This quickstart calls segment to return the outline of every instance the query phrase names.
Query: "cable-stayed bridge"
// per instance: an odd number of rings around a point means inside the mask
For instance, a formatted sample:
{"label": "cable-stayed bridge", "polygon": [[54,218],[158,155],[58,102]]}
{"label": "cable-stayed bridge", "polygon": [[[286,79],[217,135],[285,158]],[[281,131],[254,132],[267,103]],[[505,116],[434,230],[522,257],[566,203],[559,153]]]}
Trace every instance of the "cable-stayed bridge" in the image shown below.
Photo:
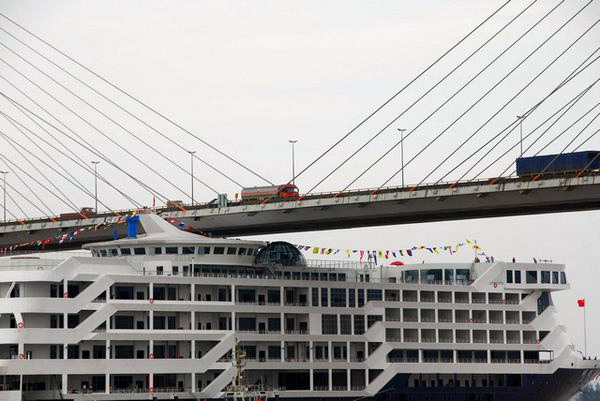
{"label": "cable-stayed bridge", "polygon": [[[593,0],[577,4],[567,0],[542,3],[535,0],[517,4],[508,0],[490,14],[355,125],[300,169],[289,182],[301,179],[312,184],[301,187],[301,199],[230,200],[224,204],[196,202],[262,183],[269,185],[282,181],[251,167],[213,143],[150,106],[5,15],[0,17],[0,169],[6,182],[2,211],[7,215],[0,227],[0,248],[62,235],[78,228],[94,226],[148,205],[138,197],[153,198],[157,210],[183,222],[187,228],[216,235],[237,235],[340,228],[597,209],[600,202],[600,180],[594,161],[571,171],[552,172],[551,163],[541,167],[538,175],[517,176],[513,160],[520,155],[566,154],[597,147],[599,107],[597,83],[599,79],[598,4]],[[87,231],[75,240],[53,245],[74,248],[84,242],[113,237],[112,230]],[[401,130],[399,139],[383,148],[376,146],[384,133]],[[81,213],[82,205],[88,206],[94,201],[99,213]],[[180,198],[185,199],[179,208],[160,207]],[[404,184],[405,170],[413,168],[409,184]],[[402,165],[388,163],[401,152]],[[405,161],[404,146],[410,143],[411,151]],[[96,177],[95,188],[83,178]],[[366,183],[370,190],[354,190]],[[318,193],[329,184],[331,191]],[[275,165],[261,169],[280,170]]]}

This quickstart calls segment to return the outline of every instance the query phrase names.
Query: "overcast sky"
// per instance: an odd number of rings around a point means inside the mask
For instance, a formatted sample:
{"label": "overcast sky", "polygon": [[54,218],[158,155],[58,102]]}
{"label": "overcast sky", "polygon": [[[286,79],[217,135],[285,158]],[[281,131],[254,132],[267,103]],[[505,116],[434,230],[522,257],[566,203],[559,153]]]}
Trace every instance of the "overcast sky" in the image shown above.
{"label": "overcast sky", "polygon": [[[132,94],[273,182],[283,183],[291,178],[289,139],[296,139],[296,167],[298,172],[500,6],[504,1],[454,1],[442,0],[366,1],[62,1],[2,0],[0,11]],[[0,74],[123,168],[166,198],[186,200],[190,189],[188,148],[245,187],[264,183],[48,49],[3,19],[0,25],[166,135],[175,145],[111,105],[0,31],[0,58]],[[600,292],[598,288],[598,211],[291,234],[261,237],[328,247],[376,249],[405,248],[414,245],[447,245],[474,237],[485,251],[499,259],[530,260],[534,257],[567,264],[572,290],[556,295],[555,301],[578,349],[583,349],[582,311],[576,307],[576,298],[588,299],[588,347],[591,354],[600,354],[600,342],[590,334],[599,331]],[[452,168],[548,94],[600,45],[600,28],[594,28],[492,120],[437,172],[427,176],[457,145],[471,135],[600,17],[600,6],[596,0],[427,149],[406,167],[406,183],[458,179],[471,167],[468,163],[447,176]],[[398,148],[355,183],[354,178],[398,141],[397,128],[413,129],[560,1],[539,0],[477,55],[314,191],[375,187],[384,183],[401,166]],[[296,181],[302,192],[310,190],[330,171],[532,2],[514,0],[485,26],[371,120]],[[441,110],[412,133],[405,142],[405,161],[409,160],[582,7],[585,2],[567,0]],[[43,172],[78,206],[94,206],[91,198],[51,171],[61,165],[91,191],[94,177],[38,139],[29,140],[4,119],[0,129],[10,140],[0,138],[1,169],[7,169],[11,161],[44,184]],[[596,136],[585,142],[599,127],[596,108],[555,141],[551,140],[597,104],[600,92],[594,87],[530,149],[531,139],[524,140],[527,155],[572,150],[584,141],[581,149],[600,149]],[[37,216],[68,210],[67,204],[44,190],[23,172],[19,174],[47,205],[42,207],[12,172],[8,175],[13,197],[7,205],[11,214]],[[524,123],[524,136],[598,77],[600,69],[595,63],[548,100]],[[508,152],[499,162],[479,176],[492,177],[510,168],[518,154],[518,129],[465,178],[472,178],[500,154]],[[0,109],[57,147],[60,141],[88,162],[99,159],[49,127],[57,140],[51,138],[4,99]],[[99,166],[102,176],[144,206],[152,203],[152,195],[104,161]],[[10,50],[30,61],[165,155],[165,159],[58,87]],[[196,161],[196,174],[217,192],[234,197],[241,187]],[[105,183],[100,183],[100,199],[113,210],[133,206]],[[51,120],[5,81],[0,80],[1,91],[26,107]],[[15,68],[90,122],[83,123],[18,74]],[[48,164],[26,155],[40,169],[39,173],[8,142],[21,144]],[[208,202],[216,193],[198,183],[195,189],[195,199]],[[130,152],[170,180],[169,184],[129,156]],[[473,256],[469,251],[442,260],[465,261]],[[400,185],[399,175],[388,185]],[[19,197],[19,191],[36,206]]]}

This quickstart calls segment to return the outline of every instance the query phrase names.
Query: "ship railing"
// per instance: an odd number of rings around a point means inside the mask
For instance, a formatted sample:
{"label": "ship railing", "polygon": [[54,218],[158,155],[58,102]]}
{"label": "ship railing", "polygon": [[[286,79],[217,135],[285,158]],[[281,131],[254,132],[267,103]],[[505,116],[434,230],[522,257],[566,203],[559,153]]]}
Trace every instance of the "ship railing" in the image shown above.
{"label": "ship railing", "polygon": [[479,344],[483,344],[487,343],[487,339],[483,338],[474,338],[473,341],[473,343]]}
{"label": "ship railing", "polygon": [[286,334],[297,335],[295,334],[304,335],[309,334],[307,330],[285,330],[285,334]]}
{"label": "ship railing", "polygon": [[283,304],[285,305],[283,306],[298,306],[302,307],[309,306],[308,302],[287,302]]}
{"label": "ship railing", "polygon": [[351,387],[351,391],[362,391],[366,388],[363,384],[362,386],[360,385],[352,385]]}
{"label": "ship railing", "polygon": [[327,386],[319,386],[315,385],[314,387],[313,385],[313,391],[329,391],[329,387]]}
{"label": "ship railing", "polygon": [[436,338],[434,337],[422,337],[421,340],[422,342],[427,343],[434,343],[436,342]]}
{"label": "ship railing", "polygon": [[332,391],[347,391],[347,386],[332,386]]}
{"label": "ship railing", "polygon": [[520,344],[521,342],[520,340],[516,339],[507,339],[507,344]]}
{"label": "ship railing", "polygon": [[507,319],[506,322],[506,324],[520,324],[520,323],[519,319]]}
{"label": "ship railing", "polygon": [[451,323],[453,322],[452,318],[442,318],[444,317],[438,319],[439,324],[440,323]]}
{"label": "ship railing", "polygon": [[363,362],[367,359],[363,357],[351,357],[350,360],[350,362]]}
{"label": "ship railing", "polygon": [[302,362],[304,363],[309,362],[311,361],[307,358],[286,357],[285,360],[287,362]]}
{"label": "ship railing", "polygon": [[394,357],[389,357],[387,360],[388,362],[393,363],[419,363],[419,359],[417,358]]}
{"label": "ship railing", "polygon": [[386,322],[398,322],[402,321],[400,317],[386,316],[385,319]]}
{"label": "ship railing", "polygon": [[422,317],[421,320],[421,322],[435,322],[435,318],[427,317]]}

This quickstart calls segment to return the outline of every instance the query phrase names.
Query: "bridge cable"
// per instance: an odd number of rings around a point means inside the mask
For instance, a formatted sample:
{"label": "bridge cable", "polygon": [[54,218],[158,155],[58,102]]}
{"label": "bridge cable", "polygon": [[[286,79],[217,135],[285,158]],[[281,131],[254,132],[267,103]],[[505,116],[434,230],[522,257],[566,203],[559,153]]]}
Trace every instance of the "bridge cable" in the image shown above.
{"label": "bridge cable", "polygon": [[[109,116],[91,104],[43,71],[28,60],[9,47],[4,43],[0,42],[1,45],[6,48],[12,53],[44,75],[98,113],[130,135],[150,149],[181,170],[188,174],[189,172],[157,149]],[[80,80],[67,71],[33,49],[32,50],[64,72],[78,81],[128,114],[149,128],[158,133],[164,138],[187,153],[187,149],[169,137],[138,118],[118,104],[105,96],[101,93],[86,83]],[[241,184],[201,158],[193,154],[193,157],[243,189]],[[195,177],[196,181],[202,182]],[[6,31],[0,27],[0,30]]]}
{"label": "bridge cable", "polygon": [[[600,106],[600,102],[596,104],[585,113],[573,122],[556,136],[548,143],[536,152],[533,156],[537,156],[549,146],[561,137],[567,132],[574,126],[582,120],[599,106]],[[573,139],[573,140],[568,143],[537,175],[543,174],[547,169],[559,156],[563,154],[568,147],[600,116],[600,112],[588,122]],[[515,169],[511,175],[516,173]],[[595,134],[594,132],[592,138]]]}
{"label": "bridge cable", "polygon": [[418,74],[393,95],[389,98],[355,126],[315,159],[311,162],[298,173],[288,182],[290,183],[296,179],[324,157],[326,155],[362,126],[381,110],[407,89],[410,86],[435,66],[450,53],[483,26],[506,6],[512,0],[508,0],[497,9],[483,21],[470,31],[467,35],[463,37],[440,56],[432,63]]}
{"label": "bridge cable", "polygon": [[[485,153],[472,165],[470,166],[456,182],[460,182],[495,149],[519,126],[519,119],[515,119],[509,126],[511,129],[501,138]],[[528,134],[522,139],[525,139],[542,127],[566,108],[568,112],[591,87],[590,86],[570,100],[564,105],[553,113]],[[490,167],[500,160],[516,147],[515,145],[505,152],[487,167],[479,173],[476,177],[480,175]],[[505,129],[473,153],[473,155],[477,153],[499,136]],[[451,173],[471,158],[469,157],[446,174]],[[551,128],[553,126],[563,117],[566,112],[554,121],[551,125]],[[506,172],[507,168],[499,177],[501,177]]]}
{"label": "bridge cable", "polygon": [[313,191],[359,153],[367,146],[371,143],[399,119],[403,116],[425,97],[434,90],[449,77],[487,45],[521,16],[539,0],[535,0],[513,18],[499,30],[497,31],[467,57],[465,58],[447,74],[439,80],[417,99],[413,102],[392,120],[387,124],[367,141],[358,148],[309,190],[306,194],[310,194]]}
{"label": "bridge cable", "polygon": [[[11,145],[17,152],[22,153],[14,146],[17,146],[29,154],[57,174],[77,188],[93,199],[97,199],[100,204],[112,213],[114,211],[101,201],[101,199],[96,197],[93,193],[86,188],[78,181],[66,176],[27,148],[14,139],[3,133],[0,133],[7,142],[10,141]],[[27,134],[11,120],[8,117],[5,113],[0,110],[0,114],[24,136],[27,137]],[[63,196],[67,197],[65,194],[50,181],[49,181]],[[48,153],[41,149],[47,157],[53,160]],[[26,158],[31,165],[41,174],[37,168]],[[56,164],[61,168],[60,163]],[[75,209],[80,210],[76,205]],[[65,172],[67,170],[63,168]]]}
{"label": "bridge cable", "polygon": [[[501,80],[496,83],[474,103],[432,140],[417,152],[402,168],[398,170],[383,183],[379,187],[385,186],[390,181],[408,165],[414,161],[419,156],[432,145],[452,127],[478,104],[527,61],[541,48],[547,43],[578,15],[595,0],[591,0],[585,5],[554,32],[512,69],[507,74],[503,76]],[[553,12],[556,8],[562,4],[561,2],[525,33],[526,34],[534,28]],[[481,129],[487,125],[499,112],[498,110],[488,121],[486,121]],[[390,149],[382,158],[388,154],[397,146],[402,142],[398,142],[395,146]],[[403,138],[405,141],[408,135]],[[516,43],[515,41],[509,48]],[[519,41],[522,37],[516,40]],[[509,102],[512,102],[512,98]]]}
{"label": "bridge cable", "polygon": [[[22,145],[13,138],[10,138],[14,143],[27,152],[56,173],[58,174],[77,188],[82,191],[87,195],[95,199],[95,195],[90,191],[74,176],[60,163],[54,158],[42,147],[35,141],[31,139],[31,137],[12,120],[8,118],[7,114],[1,111],[0,114],[12,125],[27,139],[35,146],[50,160],[68,176],[68,177],[57,171],[55,167],[52,166],[35,154],[25,146]],[[111,209],[99,199],[97,200],[100,204],[111,212]],[[47,143],[49,146],[53,146],[51,144]]]}
{"label": "bridge cable", "polygon": [[[527,139],[563,109],[566,108],[556,120],[539,135],[524,151],[525,154],[531,147],[535,143],[543,136],[557,123],[600,81],[600,79],[598,79],[577,95],[564,106],[530,132],[523,137],[523,140]],[[516,143],[481,170],[473,179],[476,179],[480,176],[492,166],[502,159],[520,144],[520,141]],[[512,167],[512,161],[511,164],[502,171],[498,176],[500,177],[507,173],[507,171]]]}
{"label": "bridge cable", "polygon": [[[467,138],[463,141],[447,156],[422,179],[416,186],[420,186],[444,164],[472,139],[490,122],[515,100],[519,96],[563,56],[600,22],[600,18],[555,58],[548,64],[532,79],[513,96],[484,123]],[[548,95],[544,100],[546,99],[562,87],[562,83]]]}
{"label": "bridge cable", "polygon": [[[0,61],[6,64],[11,67],[15,71],[22,76],[39,89],[54,100],[61,105],[66,108],[95,130],[100,133],[104,136],[108,138],[108,136],[101,131],[92,124],[71,109],[62,102],[39,86],[39,85],[31,80],[4,60],[0,57]],[[68,130],[76,136],[90,147],[95,150],[97,154],[102,154],[103,159],[108,162],[115,167],[115,164],[106,157],[88,142],[79,135],[69,128],[57,118],[53,114],[49,113],[47,109],[43,108],[43,110],[62,125],[68,128]],[[130,153],[130,155],[141,163],[151,171],[156,174],[172,186],[179,190],[179,191],[184,192],[180,188],[171,183],[167,178],[157,172],[153,168],[149,166],[134,155]],[[122,149],[121,145],[115,144],[118,146]],[[3,96],[7,97],[4,93]],[[111,138],[110,140],[114,142]],[[164,199],[169,199],[165,197]]]}
{"label": "bridge cable", "polygon": [[[74,207],[69,203],[68,199],[64,199],[58,195],[53,191],[33,176],[29,173],[20,167],[15,163],[2,154],[0,154],[0,158],[9,163],[15,167],[24,174],[56,198],[61,202],[68,206],[70,208]],[[50,209],[46,204],[42,202],[47,209],[52,213],[52,215],[56,216],[56,214],[50,210]],[[80,214],[80,210],[74,208],[73,210]],[[28,188],[31,191],[30,187],[22,181]],[[1,130],[0,133],[5,134]]]}
{"label": "bridge cable", "polygon": [[[24,195],[13,186],[7,182],[7,186],[11,191],[11,192],[7,191],[6,195],[13,203],[26,219],[29,220],[30,218],[26,212],[25,212],[18,201],[17,203],[11,195],[12,191],[13,192],[20,196],[26,201],[33,205],[42,215],[48,217],[46,212],[41,209],[29,199],[31,198]],[[9,214],[18,221],[21,221],[22,219],[12,213],[7,209],[6,209]]]}
{"label": "bridge cable", "polygon": [[[44,132],[57,143],[61,145],[66,151],[70,153],[73,157],[67,155],[47,140],[33,131],[22,125],[20,126],[40,140],[78,165],[91,174],[95,174],[94,170],[76,153],[68,146],[63,143],[60,139],[55,136],[48,130],[40,124],[16,104],[10,100],[9,101],[12,105],[29,120]],[[135,200],[117,188],[101,174],[98,172],[98,178],[116,191],[128,201],[137,207],[141,207],[139,202]],[[43,107],[2,75],[0,75],[0,79],[2,79],[39,108],[46,111]],[[30,139],[31,142],[36,142]]]}
{"label": "bridge cable", "polygon": [[[554,138],[535,153],[534,156],[538,155],[546,149],[553,143],[559,139],[568,131],[575,125],[585,118],[589,114],[599,106],[600,106],[600,102],[593,106],[585,113]],[[586,129],[600,116],[600,113],[597,113],[582,129],[565,147],[561,152],[561,154],[581,136]]]}
{"label": "bridge cable", "polygon": [[[22,153],[20,149],[16,147],[15,141],[4,132],[0,131],[0,135],[36,172],[47,181],[47,183],[53,187],[71,206],[75,210],[79,211],[80,209],[75,203],[71,201],[69,197],[46,175],[24,154]],[[20,130],[10,119],[6,118],[6,114],[0,110],[0,114],[16,129],[23,134]],[[32,154],[29,150],[25,150],[31,154]]]}
{"label": "bridge cable", "polygon": [[[510,124],[504,129],[490,139],[476,150],[470,153],[469,156],[464,159],[445,174],[436,182],[436,184],[444,180],[448,176],[485,148],[505,132],[507,133],[499,140],[457,180],[460,181],[477,165],[504,141],[519,125],[519,118]],[[523,121],[531,115],[541,105],[556,92],[596,61],[598,57],[586,66],[580,69],[600,48],[598,48],[587,58],[564,80],[550,93],[547,95],[522,115]],[[559,110],[554,114],[558,114]],[[567,103],[563,108],[569,104]]]}
{"label": "bridge cable", "polygon": [[[33,37],[78,66],[118,91],[135,102],[157,115],[174,126],[196,139],[206,146],[250,173],[273,186],[272,182],[219,149],[190,131],[186,129],[181,125],[137,98],[120,87],[92,70],[51,44],[0,12],[1,16]],[[13,35],[8,34],[28,47],[29,46],[17,39]],[[140,119],[132,115],[134,118],[143,123]],[[103,96],[99,92],[95,92]],[[4,29],[0,28],[7,33]],[[80,81],[86,85],[84,82]],[[116,104],[111,101],[111,103]]]}
{"label": "bridge cable", "polygon": [[[0,46],[5,48],[32,67],[69,93],[117,126],[161,156],[166,160],[187,174],[191,173],[185,169],[151,145],[146,142],[119,123],[102,112],[97,108],[56,80],[22,56],[17,53],[5,44],[0,41]],[[158,173],[132,153],[128,152],[127,154],[131,156],[155,173],[184,194],[184,196],[192,198],[191,196]],[[86,120],[66,106],[65,107],[89,125],[115,145],[123,149],[123,147],[103,132],[93,126]],[[219,192],[195,176],[194,180],[198,182],[214,192],[218,195]],[[225,176],[240,187],[243,186],[226,175]],[[0,59],[2,61],[14,70],[16,69],[4,60]],[[208,164],[199,158],[197,159],[206,164]],[[210,164],[209,166],[214,169]],[[52,96],[55,100],[57,99]]]}
{"label": "bridge cable", "polygon": [[[452,127],[495,89],[534,54],[560,31],[589,5],[595,0],[591,0],[583,7],[540,45],[510,71],[506,74],[483,95],[476,101],[472,104],[457,118],[424,147],[403,166],[404,168],[417,158]],[[561,5],[566,1],[562,0],[524,33],[506,49],[483,69],[464,85],[459,91],[461,91],[517,43],[545,19]],[[345,190],[368,172],[399,145],[404,141],[399,141],[373,163],[343,189]],[[424,120],[409,132],[402,140],[405,140],[426,121],[458,93],[455,93],[437,109]],[[384,186],[399,173],[404,169],[402,167],[386,180],[380,187]]]}
{"label": "bridge cable", "polygon": [[46,217],[53,216],[57,216],[48,206],[37,194],[19,175],[16,171],[11,168],[14,167],[29,178],[47,191],[61,202],[65,204],[70,208],[73,207],[63,199],[26,171],[24,170],[2,153],[0,153],[0,157],[11,171],[21,182],[40,202],[49,212],[50,210],[50,216],[46,212],[42,212]]}
{"label": "bridge cable", "polygon": [[104,154],[78,135],[77,133],[59,120],[46,109],[38,104],[35,104],[39,107],[53,119],[66,128],[70,132],[80,140],[80,142],[50,122],[4,93],[0,91],[0,96],[2,96],[25,111],[55,130],[68,138],[89,152],[98,157],[121,172],[148,192],[160,200],[166,201],[168,198],[150,186],[120,167]]}

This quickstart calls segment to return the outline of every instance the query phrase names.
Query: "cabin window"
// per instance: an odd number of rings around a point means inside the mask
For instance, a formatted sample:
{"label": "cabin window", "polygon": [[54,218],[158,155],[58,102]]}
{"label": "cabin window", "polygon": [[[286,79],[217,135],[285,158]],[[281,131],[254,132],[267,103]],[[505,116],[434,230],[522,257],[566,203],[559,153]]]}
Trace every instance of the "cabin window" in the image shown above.
{"label": "cabin window", "polygon": [[513,271],[511,270],[507,270],[506,273],[506,283],[511,284],[513,283]]}
{"label": "cabin window", "polygon": [[514,275],[515,280],[515,284],[520,284],[522,283],[521,272],[520,270],[517,270],[513,273],[515,273],[515,277]]}
{"label": "cabin window", "polygon": [[210,254],[210,249],[212,248],[205,246],[201,246],[199,247],[198,248],[198,254],[201,255],[206,255]]}
{"label": "cabin window", "polygon": [[248,248],[247,253],[248,256],[250,256],[254,255],[255,251],[256,250],[252,248]]}
{"label": "cabin window", "polygon": [[182,254],[187,255],[194,254],[195,252],[195,248],[192,246],[186,246],[182,247]]}
{"label": "cabin window", "polygon": [[559,282],[559,272],[555,271],[553,272],[552,273],[552,284],[558,284]]}
{"label": "cabin window", "polygon": [[541,274],[541,282],[544,284],[550,284],[551,280],[550,276],[550,272],[548,271],[542,271]]}
{"label": "cabin window", "polygon": [[109,250],[111,256],[118,256],[118,250],[115,248],[113,248]]}
{"label": "cabin window", "polygon": [[146,253],[146,252],[145,248],[134,248],[134,254],[137,255],[145,255]]}
{"label": "cabin window", "polygon": [[165,249],[165,253],[168,254],[178,254],[178,248],[176,247],[166,247]]}
{"label": "cabin window", "polygon": [[526,283],[529,284],[537,284],[538,280],[538,276],[537,271],[526,271]]}
{"label": "cabin window", "polygon": [[107,255],[107,250],[105,249],[101,249],[100,252],[100,256],[102,257],[106,257]]}
{"label": "cabin window", "polygon": [[215,247],[214,250],[214,254],[221,255],[223,255],[225,251],[225,248],[223,247]]}
{"label": "cabin window", "polygon": [[162,253],[162,248],[160,247],[155,247],[154,250],[154,254],[157,255],[161,255]]}
{"label": "cabin window", "polygon": [[566,273],[564,272],[560,272],[560,284],[567,284],[566,275]]}
{"label": "cabin window", "polygon": [[156,274],[159,275],[163,275],[163,266],[157,266],[156,269]]}
{"label": "cabin window", "polygon": [[131,255],[131,249],[129,248],[121,248],[121,254],[124,255]]}
{"label": "cabin window", "polygon": [[230,247],[228,248],[227,249],[227,255],[236,255],[237,249],[238,248]]}
{"label": "cabin window", "polygon": [[238,255],[241,256],[245,255],[246,253],[246,248],[239,248],[238,251]]}

